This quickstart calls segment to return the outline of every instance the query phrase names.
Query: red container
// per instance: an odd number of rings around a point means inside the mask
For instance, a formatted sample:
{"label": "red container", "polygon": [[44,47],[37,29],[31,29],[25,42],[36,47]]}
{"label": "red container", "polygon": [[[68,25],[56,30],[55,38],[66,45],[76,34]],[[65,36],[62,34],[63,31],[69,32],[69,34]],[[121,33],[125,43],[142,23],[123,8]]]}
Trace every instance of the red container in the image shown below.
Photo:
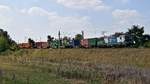
{"label": "red container", "polygon": [[21,43],[17,45],[20,47],[18,48],[30,48],[32,47],[28,44],[30,43]]}
{"label": "red container", "polygon": [[80,42],[81,46],[85,48],[86,48],[90,47],[88,45],[88,39],[82,39]]}
{"label": "red container", "polygon": [[46,42],[36,42],[36,47],[39,48],[47,48],[48,47],[48,43]]}

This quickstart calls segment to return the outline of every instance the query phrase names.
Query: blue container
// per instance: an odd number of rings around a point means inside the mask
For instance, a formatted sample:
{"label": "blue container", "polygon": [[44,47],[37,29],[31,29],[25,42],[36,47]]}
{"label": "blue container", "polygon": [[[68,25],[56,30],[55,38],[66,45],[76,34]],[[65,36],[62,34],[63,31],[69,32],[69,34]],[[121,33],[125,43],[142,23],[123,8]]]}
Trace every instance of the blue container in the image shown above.
{"label": "blue container", "polygon": [[73,40],[73,45],[75,46],[79,46],[80,44],[80,40]]}
{"label": "blue container", "polygon": [[108,44],[109,46],[113,46],[117,45],[117,36],[113,35],[109,37],[108,40]]}
{"label": "blue container", "polygon": [[74,42],[75,41],[71,40],[69,42],[69,47],[72,48],[74,47]]}

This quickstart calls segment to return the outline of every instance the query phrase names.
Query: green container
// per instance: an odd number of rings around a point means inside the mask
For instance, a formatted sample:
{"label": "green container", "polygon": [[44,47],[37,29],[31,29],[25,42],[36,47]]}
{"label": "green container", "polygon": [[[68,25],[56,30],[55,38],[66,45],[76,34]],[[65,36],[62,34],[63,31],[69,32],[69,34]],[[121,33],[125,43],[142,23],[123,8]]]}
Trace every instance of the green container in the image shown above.
{"label": "green container", "polygon": [[60,41],[58,40],[54,40],[50,42],[48,42],[51,48],[59,48],[60,46]]}
{"label": "green container", "polygon": [[97,45],[98,47],[102,47],[106,45],[104,38],[98,38],[97,41]]}
{"label": "green container", "polygon": [[91,47],[96,47],[97,45],[97,38],[91,38],[89,39],[88,40],[88,46]]}
{"label": "green container", "polygon": [[63,40],[63,46],[65,46],[65,47],[70,45],[69,40]]}

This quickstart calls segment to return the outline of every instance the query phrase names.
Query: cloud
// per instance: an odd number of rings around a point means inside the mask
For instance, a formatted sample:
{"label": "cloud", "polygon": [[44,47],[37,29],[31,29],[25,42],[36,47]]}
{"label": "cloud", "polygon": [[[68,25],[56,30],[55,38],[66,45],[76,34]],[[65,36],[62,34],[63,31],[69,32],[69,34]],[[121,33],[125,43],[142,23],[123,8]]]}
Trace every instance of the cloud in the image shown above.
{"label": "cloud", "polygon": [[113,1],[124,3],[122,4],[126,4],[130,2],[130,0],[115,0]]}
{"label": "cloud", "polygon": [[78,9],[84,10],[82,9],[89,10],[87,9],[92,10],[106,10],[110,9],[110,7],[104,4],[105,3],[101,0],[57,0],[57,3],[69,8]]}
{"label": "cloud", "polygon": [[13,30],[19,30],[17,31],[13,31],[18,33],[15,33],[20,36],[14,39],[21,39],[21,41],[25,41],[24,40],[25,35],[27,37],[33,36],[30,38],[36,39],[40,37],[44,40],[46,40],[46,36],[50,34],[51,35],[57,37],[58,37],[57,34],[60,29],[62,36],[66,36],[65,35],[73,37],[76,34],[81,32],[81,30],[85,30],[86,31],[93,28],[92,25],[91,21],[90,23],[90,18],[86,16],[67,16],[61,15],[54,11],[48,11],[40,7],[32,7],[28,9],[24,9],[20,10],[20,14],[18,14],[19,18],[15,18],[15,20],[11,23],[12,28],[16,28]]}
{"label": "cloud", "polygon": [[12,9],[9,7],[4,5],[0,5],[0,13],[5,13],[10,11]]}
{"label": "cloud", "polygon": [[39,7],[34,7],[30,8],[27,12],[29,14],[35,16],[49,16],[57,14],[54,12],[49,12]]}
{"label": "cloud", "polygon": [[126,19],[138,17],[141,15],[137,12],[139,11],[126,9],[124,10],[117,9],[113,11],[112,14],[114,18],[119,19]]}
{"label": "cloud", "polygon": [[8,6],[4,5],[0,5],[0,28],[4,27],[5,29],[7,24],[8,25],[12,20],[12,18],[13,17],[9,16],[10,11],[11,13],[11,8]]}
{"label": "cloud", "polygon": [[54,29],[54,26],[60,27],[61,26],[66,26],[63,28],[68,28],[68,26],[70,30],[71,27],[77,27],[75,29],[81,28],[81,25],[86,26],[84,25],[88,24],[88,22],[89,18],[86,16],[62,16],[58,14],[55,12],[50,12],[46,10],[39,7],[33,7],[23,12],[25,13],[32,16],[43,17],[43,16],[47,17],[48,21],[49,21],[49,25],[52,26],[53,25],[52,29],[53,27]]}
{"label": "cloud", "polygon": [[138,25],[136,24],[143,25],[145,24],[145,19],[144,19],[142,14],[141,14],[136,10],[127,9],[121,10],[122,9],[117,9],[113,11],[112,10],[112,15],[113,19],[112,26],[111,26],[113,30],[118,31],[127,31],[127,29],[131,27],[133,25]]}

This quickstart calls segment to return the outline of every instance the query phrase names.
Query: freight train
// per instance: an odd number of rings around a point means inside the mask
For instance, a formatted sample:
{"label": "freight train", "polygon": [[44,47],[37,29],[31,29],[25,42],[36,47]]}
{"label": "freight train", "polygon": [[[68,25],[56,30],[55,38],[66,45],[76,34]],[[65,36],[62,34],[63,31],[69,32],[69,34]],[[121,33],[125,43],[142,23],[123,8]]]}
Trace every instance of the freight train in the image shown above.
{"label": "freight train", "polygon": [[[124,34],[114,35],[116,34],[113,35],[100,37],[98,38],[90,38],[78,40],[74,39],[69,39],[71,38],[65,39],[53,39],[49,40],[46,42],[35,42],[36,47],[34,47],[35,48],[51,48],[55,49],[60,48],[122,48],[120,47],[126,48],[124,47],[129,48],[127,47],[131,48],[135,46],[133,46],[135,43],[134,39],[133,41],[134,36],[128,34]],[[27,43],[22,43],[17,45],[21,48],[33,48],[33,47],[32,47]],[[149,40],[150,40],[150,35],[146,35],[148,36],[144,36],[143,38]]]}

